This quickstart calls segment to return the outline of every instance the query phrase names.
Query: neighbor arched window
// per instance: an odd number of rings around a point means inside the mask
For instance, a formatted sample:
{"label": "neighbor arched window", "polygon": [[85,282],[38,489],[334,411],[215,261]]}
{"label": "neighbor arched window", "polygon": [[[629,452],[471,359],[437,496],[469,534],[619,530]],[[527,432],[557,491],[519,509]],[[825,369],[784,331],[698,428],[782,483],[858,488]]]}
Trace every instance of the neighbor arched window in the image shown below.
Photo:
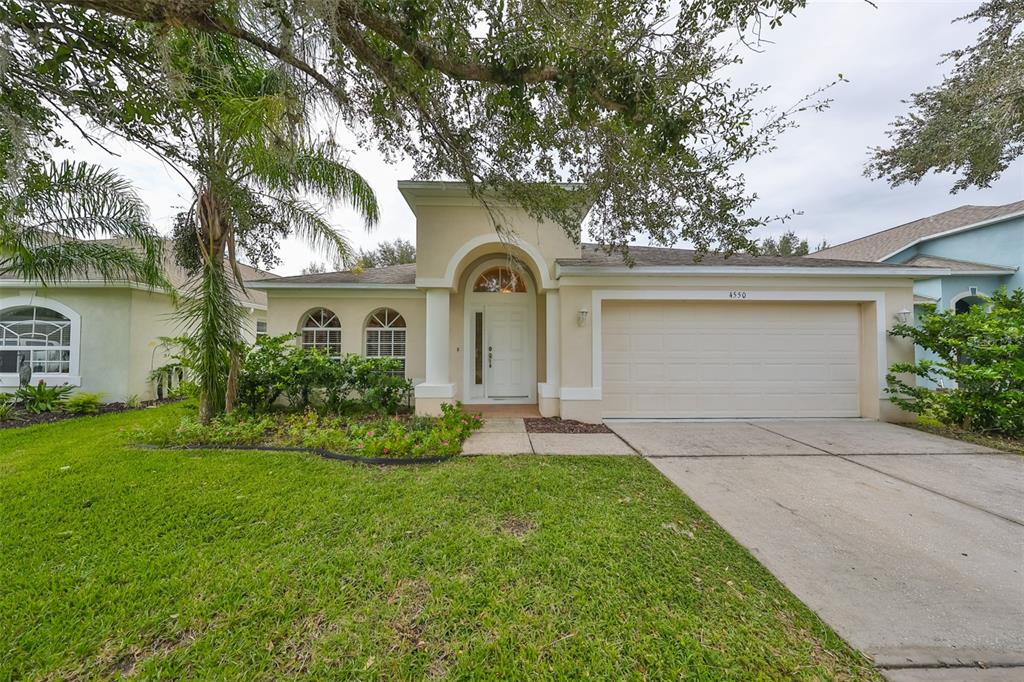
{"label": "neighbor arched window", "polygon": [[956,300],[954,306],[955,314],[960,315],[968,312],[975,306],[988,304],[988,300],[980,296],[970,295]]}
{"label": "neighbor arched window", "polygon": [[406,350],[406,323],[402,315],[390,308],[380,308],[373,312],[367,321],[365,335],[365,357],[388,357],[397,359],[401,361],[401,371],[395,371],[396,375],[404,376],[405,372]]}
{"label": "neighbor arched window", "polygon": [[29,363],[34,374],[70,374],[72,362],[72,320],[58,311],[40,306],[27,305],[8,308],[0,311],[0,374],[16,374],[24,363]]}
{"label": "neighbor arched window", "polygon": [[478,276],[473,288],[473,292],[498,293],[527,293],[526,284],[522,275],[507,267],[498,266],[487,269]]}
{"label": "neighbor arched window", "polygon": [[338,359],[342,356],[341,335],[341,321],[331,310],[320,308],[312,311],[306,315],[301,327],[301,347],[320,350],[332,358]]}

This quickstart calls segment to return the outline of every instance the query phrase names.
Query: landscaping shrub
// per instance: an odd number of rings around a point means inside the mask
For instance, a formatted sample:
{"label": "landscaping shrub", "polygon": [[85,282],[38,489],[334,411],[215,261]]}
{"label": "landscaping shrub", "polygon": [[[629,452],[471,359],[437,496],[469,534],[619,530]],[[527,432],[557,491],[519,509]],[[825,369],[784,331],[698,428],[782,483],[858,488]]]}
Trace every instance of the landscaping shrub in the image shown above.
{"label": "landscaping shrub", "polygon": [[266,412],[283,395],[291,407],[304,410],[318,399],[330,412],[385,412],[393,415],[411,393],[412,383],[399,374],[403,364],[394,358],[367,358],[352,353],[336,361],[316,350],[296,347],[293,342],[295,334],[260,338],[243,361],[239,384],[239,402],[253,412]]}
{"label": "landscaping shrub", "polygon": [[450,405],[442,405],[442,416],[435,418],[411,416],[356,418],[321,414],[313,410],[291,414],[281,412],[256,416],[247,416],[236,413],[217,418],[205,426],[192,417],[187,417],[175,425],[162,425],[132,433],[134,441],[164,446],[183,445],[259,445],[312,448],[368,457],[427,457],[459,454],[463,441],[481,424],[480,418],[467,413],[460,404]]}
{"label": "landscaping shrub", "polygon": [[259,337],[244,359],[241,368],[238,393],[238,402],[255,412],[268,410],[281,395],[289,384],[289,355],[296,349],[293,341],[295,334],[289,335]]}
{"label": "landscaping shrub", "polygon": [[395,413],[402,402],[407,400],[412,389],[412,383],[400,374],[404,364],[396,358],[367,358],[357,355],[348,355],[343,363],[345,377],[351,390],[355,392],[361,402],[370,409],[391,414]]}
{"label": "landscaping shrub", "polygon": [[73,388],[67,385],[48,386],[41,379],[36,386],[21,386],[14,395],[16,400],[22,403],[25,410],[37,414],[54,411],[60,408]]}
{"label": "landscaping shrub", "polygon": [[[945,424],[983,433],[992,432],[1018,437],[1024,436],[1024,290],[1019,289],[1010,294],[1003,290],[994,293],[986,306],[975,306],[970,311],[957,315],[953,310],[924,313],[917,327],[907,324],[896,325],[890,332],[893,336],[911,339],[917,345],[935,354],[940,359],[892,365],[887,376],[887,392],[894,404],[911,412],[932,417]],[[899,374],[910,374],[917,378],[929,380],[946,388],[935,389],[918,386],[901,378]]]}
{"label": "landscaping shrub", "polygon": [[14,406],[14,402],[5,396],[0,397],[0,422],[13,418]]}
{"label": "landscaping shrub", "polygon": [[63,405],[63,410],[69,413],[77,415],[90,414],[94,414],[98,413],[102,402],[102,393],[81,392],[72,396],[65,401]]}

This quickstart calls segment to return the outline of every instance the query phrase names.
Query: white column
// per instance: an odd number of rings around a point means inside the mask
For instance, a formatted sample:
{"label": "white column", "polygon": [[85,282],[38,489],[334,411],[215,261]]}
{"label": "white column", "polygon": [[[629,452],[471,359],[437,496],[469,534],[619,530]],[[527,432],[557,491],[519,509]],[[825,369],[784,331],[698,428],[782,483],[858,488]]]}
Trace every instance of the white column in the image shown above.
{"label": "white column", "polygon": [[450,380],[449,365],[450,347],[450,291],[446,288],[432,288],[426,290],[426,327],[425,331],[426,371],[425,382],[416,387],[416,398],[452,398],[454,394],[454,387]]}
{"label": "white column", "polygon": [[546,339],[546,384],[554,390],[554,397],[557,397],[560,386],[560,299],[558,290],[547,290],[546,295],[546,323],[545,327]]}
{"label": "white column", "polygon": [[538,407],[542,415],[547,417],[558,416],[560,412],[559,403],[561,358],[560,353],[560,299],[558,290],[548,290],[545,294],[546,298],[545,349],[546,369],[545,382],[538,385]]}

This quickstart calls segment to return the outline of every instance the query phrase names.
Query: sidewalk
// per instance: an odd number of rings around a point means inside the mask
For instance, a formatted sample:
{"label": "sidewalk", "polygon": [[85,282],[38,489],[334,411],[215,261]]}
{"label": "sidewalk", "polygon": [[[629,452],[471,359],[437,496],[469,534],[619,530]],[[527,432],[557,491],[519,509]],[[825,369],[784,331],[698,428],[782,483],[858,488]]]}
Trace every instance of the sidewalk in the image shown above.
{"label": "sidewalk", "polygon": [[524,454],[560,455],[637,455],[632,449],[615,434],[575,434],[527,433],[524,419],[496,417],[486,419],[482,428],[467,439],[463,446],[463,455],[501,455]]}

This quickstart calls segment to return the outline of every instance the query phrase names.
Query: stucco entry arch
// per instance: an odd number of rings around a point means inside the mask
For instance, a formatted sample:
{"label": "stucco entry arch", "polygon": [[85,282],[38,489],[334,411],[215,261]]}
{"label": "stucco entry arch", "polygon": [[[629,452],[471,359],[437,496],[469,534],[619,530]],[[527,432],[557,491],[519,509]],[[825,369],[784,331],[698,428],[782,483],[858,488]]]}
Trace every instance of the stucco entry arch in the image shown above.
{"label": "stucco entry arch", "polygon": [[[469,239],[453,253],[447,264],[444,278],[418,278],[416,283],[418,287],[440,287],[458,290],[459,278],[463,270],[480,256],[487,255],[481,247],[493,246],[498,247],[491,253],[507,252],[511,249],[522,252],[540,291],[557,288],[557,284],[551,276],[551,271],[548,263],[536,246],[523,240],[511,240],[503,239],[496,234],[485,234]],[[482,252],[474,254],[477,250]]]}

